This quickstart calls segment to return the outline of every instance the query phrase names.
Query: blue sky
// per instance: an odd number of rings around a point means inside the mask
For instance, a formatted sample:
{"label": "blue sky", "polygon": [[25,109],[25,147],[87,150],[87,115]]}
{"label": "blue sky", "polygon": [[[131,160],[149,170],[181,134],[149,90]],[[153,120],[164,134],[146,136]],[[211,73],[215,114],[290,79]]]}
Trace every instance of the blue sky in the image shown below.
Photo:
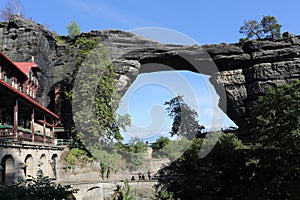
{"label": "blue sky", "polygon": [[[129,0],[125,1],[117,0],[55,0],[47,1],[23,0],[23,10],[26,16],[56,32],[62,35],[67,35],[66,26],[73,20],[79,24],[82,32],[88,32],[92,30],[117,29],[124,30],[130,30],[147,37],[151,37],[165,43],[172,43],[189,44],[196,43],[201,45],[205,44],[232,43],[237,42],[239,38],[243,37],[238,31],[244,20],[254,19],[259,20],[265,15],[274,15],[282,26],[282,32],[289,31],[295,34],[300,34],[299,18],[300,20],[300,1],[294,0],[279,1],[263,0],[244,1],[240,0],[212,0],[208,1],[194,0],[176,1],[172,0]],[[129,89],[124,98],[119,112],[124,113],[129,112],[133,120],[133,127],[128,130],[128,134],[145,138],[149,137],[156,138],[156,133],[167,134],[171,121],[165,116],[163,103],[179,94],[183,94],[187,103],[199,112],[200,123],[211,128],[218,126],[212,120],[223,118],[225,127],[233,124],[217,108],[218,97],[208,82],[208,77],[188,72],[173,72],[167,73],[155,73],[139,75],[137,79]],[[166,34],[152,33],[152,29],[156,31],[160,29]],[[0,7],[5,1],[0,0]]]}
{"label": "blue sky", "polygon": [[[201,44],[219,43],[223,42],[230,43],[236,42],[241,36],[238,32],[239,28],[245,20],[254,19],[260,20],[263,15],[273,15],[278,19],[279,23],[283,25],[282,30],[292,32],[296,34],[300,32],[299,22],[296,21],[300,18],[299,5],[300,7],[300,1],[296,0],[277,1],[267,0],[253,0],[249,1],[237,0],[212,0],[208,1],[200,0],[187,0],[183,1],[163,0],[153,0],[149,1],[143,0],[129,0],[125,1],[117,0],[53,0],[49,1],[23,0],[24,11],[27,16],[40,23],[49,25],[51,29],[55,30],[60,34],[66,34],[65,26],[73,20],[79,24],[83,32],[87,32],[93,29],[101,30],[104,29],[117,29],[126,30],[144,27],[160,27],[175,30],[187,35]],[[7,0],[0,0],[1,3]]]}

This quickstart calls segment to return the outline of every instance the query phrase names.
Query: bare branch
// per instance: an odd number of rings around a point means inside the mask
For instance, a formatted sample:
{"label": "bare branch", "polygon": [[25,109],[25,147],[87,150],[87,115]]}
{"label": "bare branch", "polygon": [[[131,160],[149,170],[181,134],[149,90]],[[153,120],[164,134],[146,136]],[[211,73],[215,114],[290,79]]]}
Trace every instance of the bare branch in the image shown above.
{"label": "bare branch", "polygon": [[0,11],[0,19],[4,21],[9,21],[10,18],[14,15],[18,15],[24,18],[24,14],[22,12],[22,5],[21,0],[8,0],[6,4],[4,6]]}

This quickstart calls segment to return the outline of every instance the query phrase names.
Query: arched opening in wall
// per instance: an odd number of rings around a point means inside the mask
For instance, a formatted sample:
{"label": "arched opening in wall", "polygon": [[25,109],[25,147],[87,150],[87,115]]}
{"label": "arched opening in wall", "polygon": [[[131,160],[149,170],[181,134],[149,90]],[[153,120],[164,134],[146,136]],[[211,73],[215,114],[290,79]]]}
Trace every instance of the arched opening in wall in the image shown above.
{"label": "arched opening in wall", "polygon": [[170,137],[171,126],[173,121],[167,116],[166,107],[164,103],[179,95],[183,95],[184,102],[198,113],[199,124],[204,126],[203,132],[217,131],[231,128],[232,127],[237,128],[236,124],[219,108],[219,102],[220,98],[214,87],[209,81],[210,76],[189,71],[183,70],[175,70],[172,68],[162,64],[153,63],[151,64],[144,64],[141,66],[140,73],[122,97],[120,106],[118,110],[118,114],[129,114],[131,117],[132,123],[123,134],[125,138],[125,142],[127,142],[134,137],[137,137],[145,141],[152,142],[156,141],[161,136]]}
{"label": "arched opening in wall", "polygon": [[43,175],[44,176],[48,176],[47,163],[48,165],[47,161],[46,156],[45,154],[42,154],[39,160],[38,166],[40,170],[41,168]]}
{"label": "arched opening in wall", "polygon": [[12,156],[10,155],[5,155],[1,161],[2,173],[2,177],[1,182],[7,185],[12,185],[14,184],[15,174],[15,162]]}
{"label": "arched opening in wall", "polygon": [[26,157],[24,162],[25,164],[24,172],[26,180],[27,179],[32,179],[33,176],[34,178],[37,172],[35,171],[34,160],[31,154],[28,154]]}
{"label": "arched opening in wall", "polygon": [[51,158],[51,163],[50,161],[51,169],[51,173],[52,171],[51,178],[55,180],[56,178],[57,180],[57,158],[58,158],[57,154],[53,154]]}

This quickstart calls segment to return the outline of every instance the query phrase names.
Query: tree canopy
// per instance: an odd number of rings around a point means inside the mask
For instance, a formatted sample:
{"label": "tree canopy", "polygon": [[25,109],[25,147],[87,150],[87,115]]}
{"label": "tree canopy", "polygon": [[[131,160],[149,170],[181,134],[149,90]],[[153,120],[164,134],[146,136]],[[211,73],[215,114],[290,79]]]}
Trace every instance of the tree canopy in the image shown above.
{"label": "tree canopy", "polygon": [[166,111],[169,117],[173,118],[173,122],[172,127],[170,132],[171,136],[178,135],[176,136],[186,137],[187,139],[191,139],[196,136],[199,132],[201,128],[201,127],[198,122],[198,116],[197,112],[184,102],[183,97],[183,96],[178,95],[169,101],[164,104],[166,107]]}
{"label": "tree canopy", "polygon": [[300,194],[299,190],[300,178],[300,149],[299,145],[300,139],[300,80],[296,80],[286,84],[278,85],[267,90],[265,95],[260,97],[256,105],[251,113],[251,122],[250,134],[253,135],[253,140],[251,145],[244,145],[234,134],[224,134],[211,152],[205,157],[201,159],[197,156],[199,149],[203,143],[203,138],[198,138],[194,139],[189,149],[180,158],[173,162],[168,166],[160,170],[157,188],[157,199],[227,199],[236,200],[243,199],[247,200],[258,199],[272,199],[276,200],[287,199],[299,199]]}
{"label": "tree canopy", "polygon": [[262,20],[259,22],[255,20],[244,21],[244,25],[240,27],[240,28],[239,32],[245,35],[246,35],[246,40],[251,39],[260,39],[264,38],[275,39],[279,38],[281,34],[281,26],[282,25],[278,24],[277,19],[273,16],[268,16],[270,15],[266,16],[263,16]]}
{"label": "tree canopy", "polygon": [[95,40],[82,38],[76,41],[80,48],[77,59],[78,61],[78,70],[76,73],[76,77],[72,91],[67,95],[71,96],[74,119],[76,128],[74,127],[86,146],[87,147],[91,147],[103,137],[107,138],[110,140],[114,139],[119,140],[123,140],[119,127],[124,127],[130,124],[129,116],[118,116],[115,112],[119,105],[120,97],[115,88],[116,81],[114,68],[108,56],[104,46],[100,44]]}
{"label": "tree canopy", "polygon": [[78,23],[74,21],[70,21],[72,22],[66,26],[66,28],[68,32],[68,36],[72,38],[73,38],[78,35],[80,34],[80,28],[78,24],[76,24]]}
{"label": "tree canopy", "polygon": [[300,136],[300,80],[294,80],[289,84],[285,84],[279,85],[274,88],[268,88],[266,94],[260,97],[257,104],[251,114],[252,118],[252,124],[254,133],[254,138],[261,144],[265,146],[277,148],[285,148],[283,149],[293,148],[297,146]]}
{"label": "tree canopy", "polygon": [[31,180],[22,181],[16,185],[0,188],[0,199],[3,200],[58,200],[62,200],[73,199],[73,193],[75,193],[79,190],[73,188],[69,185],[63,185],[57,184],[51,180],[48,176],[43,176],[42,170],[38,170],[37,177],[30,177],[33,179]]}

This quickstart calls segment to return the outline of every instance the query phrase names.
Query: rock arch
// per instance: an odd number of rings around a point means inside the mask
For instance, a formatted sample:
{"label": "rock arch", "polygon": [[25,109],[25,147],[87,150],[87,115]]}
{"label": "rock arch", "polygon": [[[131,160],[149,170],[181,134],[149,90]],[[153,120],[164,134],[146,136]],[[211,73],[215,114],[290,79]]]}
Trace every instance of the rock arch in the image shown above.
{"label": "rock arch", "polygon": [[[147,63],[159,63],[174,67],[175,70],[185,69],[186,70],[195,71],[212,76],[210,81],[221,98],[219,107],[242,129],[247,129],[249,114],[259,95],[264,95],[266,86],[287,82],[292,79],[300,79],[300,36],[284,37],[275,41],[266,40],[250,41],[243,44],[222,44],[216,45],[190,46],[163,44],[137,36],[131,33],[117,30],[109,30],[105,31],[92,31],[88,33],[83,33],[75,39],[98,37],[105,46],[113,62],[117,69],[120,93],[123,94],[141,71],[141,66]],[[43,89],[40,93],[41,95],[40,101],[46,105],[51,101],[48,95],[55,84],[60,82],[65,83],[65,81],[73,73],[76,60],[77,47],[69,44],[58,44],[51,33],[40,25],[34,23],[15,16],[6,26],[0,27],[1,38],[0,41],[0,46],[6,47],[3,52],[16,61],[24,61],[24,59],[30,59],[33,54],[36,58],[36,62],[42,70],[44,76],[40,82]],[[60,113],[66,113],[70,112],[66,106],[62,106]],[[215,63],[217,70],[211,70],[211,63]],[[219,93],[223,91],[225,87],[225,95]],[[208,54],[211,59],[206,59]],[[221,104],[226,101],[226,106]]]}
{"label": "rock arch", "polygon": [[[249,122],[249,115],[252,108],[259,96],[264,94],[268,86],[273,86],[277,84],[288,82],[293,79],[300,79],[300,35],[293,38],[285,38],[275,41],[264,40],[258,41],[250,41],[244,44],[228,44],[196,46],[169,45],[156,43],[129,33],[125,33],[120,31],[108,31],[106,32],[95,32],[89,33],[101,36],[105,35],[103,42],[106,46],[119,75],[119,89],[123,95],[127,89],[133,82],[139,73],[143,73],[159,71],[163,71],[163,69],[153,64],[161,64],[169,66],[174,70],[186,70],[211,76],[210,81],[219,96],[219,107],[238,125],[242,132],[247,131]],[[141,66],[152,63],[147,69]]]}

